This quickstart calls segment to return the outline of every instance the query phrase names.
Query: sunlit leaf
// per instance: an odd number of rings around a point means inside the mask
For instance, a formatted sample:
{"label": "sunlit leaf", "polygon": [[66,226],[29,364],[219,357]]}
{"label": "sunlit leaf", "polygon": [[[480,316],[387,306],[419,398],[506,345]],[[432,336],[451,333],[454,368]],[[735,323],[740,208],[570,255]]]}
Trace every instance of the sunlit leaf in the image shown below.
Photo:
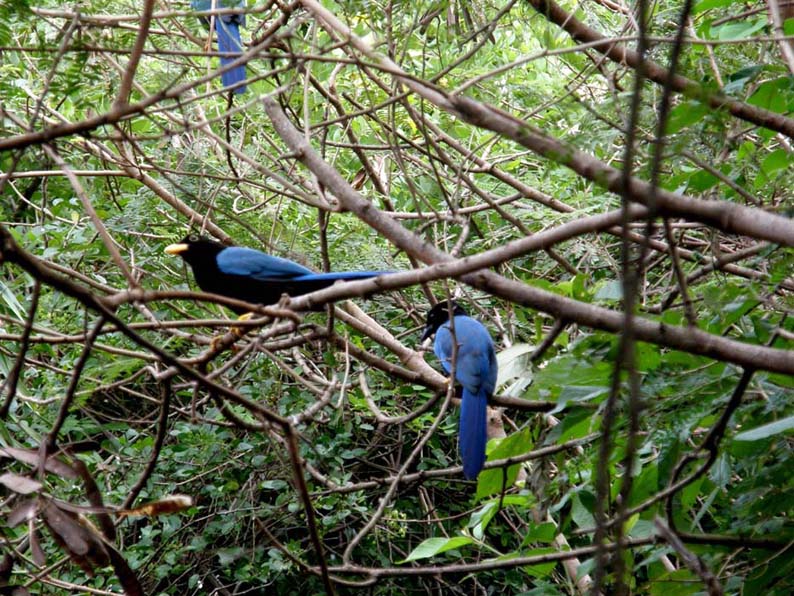
{"label": "sunlit leaf", "polygon": [[415,548],[411,552],[408,557],[397,563],[405,563],[417,560],[428,558],[447,551],[469,545],[474,543],[474,539],[466,536],[458,536],[449,538],[430,538],[425,540]]}

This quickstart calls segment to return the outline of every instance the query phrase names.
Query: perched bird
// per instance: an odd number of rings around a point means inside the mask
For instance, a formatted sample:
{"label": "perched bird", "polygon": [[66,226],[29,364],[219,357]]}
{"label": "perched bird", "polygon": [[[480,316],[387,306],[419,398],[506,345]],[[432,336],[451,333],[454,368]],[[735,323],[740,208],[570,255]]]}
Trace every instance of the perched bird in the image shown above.
{"label": "perched bird", "polygon": [[[165,247],[166,254],[181,256],[191,268],[197,284],[204,291],[257,304],[269,305],[277,302],[284,293],[294,297],[330,286],[337,280],[351,281],[375,277],[389,271],[368,271],[317,273],[290,260],[270,255],[254,249],[241,247],[227,247],[215,241],[191,233],[179,243]],[[242,315],[245,309],[231,309]]]}
{"label": "perched bird", "polygon": [[[245,15],[241,13],[237,14],[227,13],[214,16],[215,29],[217,33],[218,52],[223,53],[242,53],[242,42],[240,32],[240,27],[245,25]],[[191,6],[193,10],[205,12],[218,9],[245,8],[245,0],[191,0]],[[245,65],[241,65],[221,74],[223,86],[229,88],[245,80],[247,75]],[[220,58],[221,67],[225,67],[239,56],[227,55]],[[200,16],[200,21],[208,30],[210,26],[210,18],[206,16]],[[234,92],[240,94],[246,91],[246,85],[241,85],[234,88]]]}
{"label": "perched bird", "polygon": [[[462,398],[459,429],[459,448],[463,464],[464,476],[468,479],[475,479],[484,465],[487,436],[487,401],[495,390],[498,368],[493,341],[485,327],[478,321],[468,316],[463,308],[455,302],[441,301],[428,312],[426,325],[421,342],[435,334],[434,351],[446,373],[450,374],[453,368],[452,359],[455,353],[454,377],[462,386]],[[450,307],[452,316],[452,324],[450,324]],[[453,348],[456,343],[457,347],[456,355]]]}

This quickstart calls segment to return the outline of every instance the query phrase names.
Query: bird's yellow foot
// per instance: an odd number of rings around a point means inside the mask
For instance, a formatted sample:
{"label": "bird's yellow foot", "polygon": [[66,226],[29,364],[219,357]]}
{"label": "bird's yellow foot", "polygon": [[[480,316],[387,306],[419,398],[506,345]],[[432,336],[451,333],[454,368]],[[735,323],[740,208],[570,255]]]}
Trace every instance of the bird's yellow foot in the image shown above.
{"label": "bird's yellow foot", "polygon": [[[238,338],[242,338],[248,332],[248,328],[244,326],[239,327],[234,325],[231,329],[231,332],[235,334]],[[238,317],[237,321],[248,321],[255,317],[255,313],[250,312],[242,314]]]}
{"label": "bird's yellow foot", "polygon": [[[230,344],[232,344],[235,340],[229,338],[228,334],[222,334],[212,338],[210,346],[213,351],[221,351]],[[237,338],[241,338],[247,334],[249,328],[242,326],[232,326],[229,332]],[[247,321],[251,319],[255,316],[255,313],[248,312],[238,317],[237,321]]]}

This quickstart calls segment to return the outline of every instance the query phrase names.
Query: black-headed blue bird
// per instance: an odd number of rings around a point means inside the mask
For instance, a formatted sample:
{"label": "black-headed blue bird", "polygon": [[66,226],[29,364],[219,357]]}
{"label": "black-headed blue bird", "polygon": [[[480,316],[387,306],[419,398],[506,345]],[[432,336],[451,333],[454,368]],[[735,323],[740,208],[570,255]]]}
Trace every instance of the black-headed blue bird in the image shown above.
{"label": "black-headed blue bird", "polygon": [[[391,272],[387,271],[358,271],[318,273],[290,260],[270,255],[254,249],[241,247],[226,247],[220,243],[192,233],[178,243],[166,246],[165,253],[182,257],[191,268],[197,284],[203,291],[241,300],[255,304],[269,305],[277,302],[284,293],[293,297],[305,294],[330,286],[338,280],[348,281],[366,279]],[[231,308],[240,315],[246,310]]]}
{"label": "black-headed blue bird", "polygon": [[[241,13],[226,13],[213,16],[217,35],[218,51],[223,54],[220,59],[221,67],[224,67],[239,57],[230,54],[242,54],[242,42],[240,32],[240,27],[245,25],[245,15]],[[220,9],[245,8],[245,0],[191,0],[191,9],[203,12]],[[235,86],[246,79],[246,70],[245,65],[241,65],[221,74],[222,82],[225,88],[234,87],[234,92],[240,94],[246,91],[246,85]],[[210,24],[210,17],[202,16],[200,20],[209,30]]]}
{"label": "black-headed blue bird", "polygon": [[[455,354],[454,378],[462,387],[462,396],[458,439],[464,474],[467,479],[476,479],[486,460],[485,450],[487,439],[487,402],[495,390],[498,368],[493,341],[487,329],[477,320],[468,316],[463,308],[455,302],[444,301],[437,304],[428,312],[426,325],[421,341],[435,334],[434,351],[446,373],[450,374],[453,369],[452,359]],[[452,315],[452,322],[450,325],[450,307]]]}

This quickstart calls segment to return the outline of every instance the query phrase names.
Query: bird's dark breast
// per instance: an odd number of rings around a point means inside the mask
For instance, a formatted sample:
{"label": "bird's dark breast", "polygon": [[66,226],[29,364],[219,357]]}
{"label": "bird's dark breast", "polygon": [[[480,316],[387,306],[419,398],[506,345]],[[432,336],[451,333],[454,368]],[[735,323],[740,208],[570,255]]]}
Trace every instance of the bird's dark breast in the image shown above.
{"label": "bird's dark breast", "polygon": [[[241,300],[255,304],[270,305],[277,303],[283,294],[295,297],[330,286],[334,280],[311,280],[307,281],[283,280],[257,280],[250,277],[227,274],[216,271],[208,273],[193,270],[197,284],[203,291]],[[244,314],[247,309],[229,308],[238,314]]]}

